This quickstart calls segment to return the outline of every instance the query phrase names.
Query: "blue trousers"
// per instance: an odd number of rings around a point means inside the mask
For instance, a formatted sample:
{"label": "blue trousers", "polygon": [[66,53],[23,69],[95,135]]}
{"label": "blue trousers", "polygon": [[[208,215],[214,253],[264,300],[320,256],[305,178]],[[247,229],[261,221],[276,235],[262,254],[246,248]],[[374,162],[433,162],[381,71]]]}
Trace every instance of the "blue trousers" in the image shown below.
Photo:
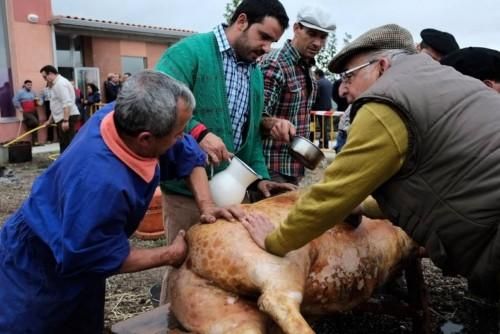
{"label": "blue trousers", "polygon": [[15,213],[6,223],[0,233],[0,333],[14,334],[19,333],[99,333],[103,332],[104,318],[105,278],[94,275],[62,278],[56,273],[56,264],[51,251],[32,231],[27,224],[23,221],[21,213]]}

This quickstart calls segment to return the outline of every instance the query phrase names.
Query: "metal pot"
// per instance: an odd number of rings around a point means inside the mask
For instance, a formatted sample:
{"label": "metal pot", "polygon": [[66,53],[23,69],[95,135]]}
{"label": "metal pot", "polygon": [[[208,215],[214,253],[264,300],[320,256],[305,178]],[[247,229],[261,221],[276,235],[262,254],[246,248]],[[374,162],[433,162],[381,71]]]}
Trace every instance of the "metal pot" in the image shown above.
{"label": "metal pot", "polygon": [[307,139],[301,136],[295,136],[289,146],[289,154],[307,168],[312,170],[316,168],[318,165],[325,157],[324,153],[315,145]]}

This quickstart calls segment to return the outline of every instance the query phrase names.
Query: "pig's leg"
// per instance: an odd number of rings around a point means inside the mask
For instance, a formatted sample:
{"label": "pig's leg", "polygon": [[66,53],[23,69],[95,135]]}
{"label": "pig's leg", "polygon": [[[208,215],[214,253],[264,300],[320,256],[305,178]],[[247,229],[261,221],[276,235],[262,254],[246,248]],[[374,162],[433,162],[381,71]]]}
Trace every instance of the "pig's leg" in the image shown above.
{"label": "pig's leg", "polygon": [[287,265],[274,267],[271,265],[262,264],[257,270],[258,272],[257,276],[261,278],[260,287],[262,293],[258,301],[259,309],[266,313],[280,326],[282,331],[287,334],[303,333],[301,334],[315,333],[307,323],[300,313],[300,307],[303,297],[305,282],[310,266],[310,259],[302,252],[297,251],[287,254]]}
{"label": "pig's leg", "polygon": [[178,270],[174,270],[169,274],[168,293],[171,304],[170,309],[179,321],[187,330],[198,333],[262,334],[266,333],[266,328],[270,323],[269,317],[259,311],[255,304],[223,290],[213,285],[208,281],[188,270],[185,265]]}

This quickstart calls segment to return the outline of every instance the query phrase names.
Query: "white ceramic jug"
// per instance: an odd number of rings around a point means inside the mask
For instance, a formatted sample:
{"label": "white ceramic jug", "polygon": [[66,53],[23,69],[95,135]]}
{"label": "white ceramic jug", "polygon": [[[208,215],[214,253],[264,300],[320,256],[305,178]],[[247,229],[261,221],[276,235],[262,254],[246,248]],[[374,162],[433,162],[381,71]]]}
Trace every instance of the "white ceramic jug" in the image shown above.
{"label": "white ceramic jug", "polygon": [[248,186],[261,177],[256,173],[247,165],[237,157],[233,157],[231,160],[230,165],[224,170],[216,174],[209,182],[210,190],[215,204],[220,207],[226,207],[237,204],[240,204],[243,200]]}

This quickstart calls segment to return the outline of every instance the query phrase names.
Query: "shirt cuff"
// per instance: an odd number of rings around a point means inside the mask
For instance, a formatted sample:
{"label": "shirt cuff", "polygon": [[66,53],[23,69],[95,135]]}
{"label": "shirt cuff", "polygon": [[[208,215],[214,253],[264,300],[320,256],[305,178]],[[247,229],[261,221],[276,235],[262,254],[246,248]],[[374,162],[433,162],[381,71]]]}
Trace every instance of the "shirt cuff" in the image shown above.
{"label": "shirt cuff", "polygon": [[289,250],[288,250],[279,242],[278,235],[277,231],[274,231],[266,237],[265,242],[265,247],[267,251],[275,255],[283,257],[287,254]]}
{"label": "shirt cuff", "polygon": [[191,136],[196,139],[196,140],[198,143],[201,139],[198,138],[207,130],[206,126],[200,123],[201,124],[196,125],[190,132]]}

